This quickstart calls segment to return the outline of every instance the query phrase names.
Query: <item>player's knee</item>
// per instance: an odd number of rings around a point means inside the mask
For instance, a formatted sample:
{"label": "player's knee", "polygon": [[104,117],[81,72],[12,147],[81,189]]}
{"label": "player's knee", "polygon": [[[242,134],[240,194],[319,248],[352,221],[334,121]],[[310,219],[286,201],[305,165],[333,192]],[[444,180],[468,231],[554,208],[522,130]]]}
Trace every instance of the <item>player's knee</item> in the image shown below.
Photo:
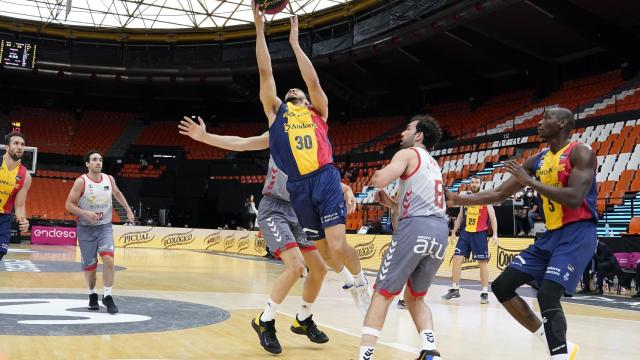
{"label": "player's knee", "polygon": [[327,267],[321,262],[321,264],[322,265],[313,267],[312,270],[310,267],[310,274],[313,276],[315,276],[323,278],[327,275],[328,271]]}
{"label": "player's knee", "polygon": [[301,260],[295,259],[297,260],[290,261],[290,263],[286,266],[288,271],[292,273],[292,275],[294,275],[298,277],[303,274],[305,267],[305,266],[304,262],[300,259]]}
{"label": "player's knee", "polygon": [[517,289],[511,281],[510,282],[507,276],[499,276],[492,282],[491,287],[492,291],[500,303],[502,303],[511,299],[516,296],[515,290]]}
{"label": "player's knee", "polygon": [[417,303],[423,296],[415,296],[409,291],[405,291],[403,295],[403,299],[405,302],[407,307],[411,307]]}
{"label": "player's knee", "polygon": [[102,260],[104,268],[105,267],[113,267],[114,265],[114,258],[111,256],[105,255],[107,256],[102,256]]}

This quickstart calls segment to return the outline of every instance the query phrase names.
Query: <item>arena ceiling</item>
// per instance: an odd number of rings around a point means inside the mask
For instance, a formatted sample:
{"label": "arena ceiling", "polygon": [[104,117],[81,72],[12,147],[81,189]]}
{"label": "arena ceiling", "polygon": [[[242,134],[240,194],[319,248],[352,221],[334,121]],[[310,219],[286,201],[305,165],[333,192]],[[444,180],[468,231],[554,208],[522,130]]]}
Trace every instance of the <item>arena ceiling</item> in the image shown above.
{"label": "arena ceiling", "polygon": [[[0,0],[0,15],[27,20],[69,26],[79,26],[100,29],[139,29],[143,30],[168,29],[194,29],[221,28],[252,23],[251,0]],[[275,15],[267,15],[269,21],[287,18],[293,14],[304,15],[312,15],[319,11],[351,2],[351,0],[290,0],[285,10]]]}

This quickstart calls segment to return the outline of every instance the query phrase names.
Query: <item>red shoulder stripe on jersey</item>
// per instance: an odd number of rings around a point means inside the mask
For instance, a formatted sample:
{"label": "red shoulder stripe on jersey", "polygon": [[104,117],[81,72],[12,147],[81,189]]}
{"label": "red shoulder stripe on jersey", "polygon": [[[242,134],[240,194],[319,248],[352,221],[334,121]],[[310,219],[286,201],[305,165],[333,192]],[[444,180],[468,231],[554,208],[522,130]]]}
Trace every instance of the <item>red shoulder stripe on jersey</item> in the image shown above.
{"label": "red shoulder stripe on jersey", "polygon": [[413,148],[409,148],[414,151],[418,157],[418,164],[416,168],[410,174],[405,176],[400,176],[401,180],[406,180],[408,179],[416,173],[419,169],[421,165],[421,157],[417,149]]}

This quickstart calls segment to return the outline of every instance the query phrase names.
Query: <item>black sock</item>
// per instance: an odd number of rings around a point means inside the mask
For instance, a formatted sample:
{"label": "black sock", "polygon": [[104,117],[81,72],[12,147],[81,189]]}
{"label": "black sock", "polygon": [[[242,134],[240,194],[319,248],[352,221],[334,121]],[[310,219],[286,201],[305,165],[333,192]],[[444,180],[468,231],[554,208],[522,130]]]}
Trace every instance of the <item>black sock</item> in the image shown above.
{"label": "black sock", "polygon": [[5,255],[5,253],[0,253],[0,262]]}

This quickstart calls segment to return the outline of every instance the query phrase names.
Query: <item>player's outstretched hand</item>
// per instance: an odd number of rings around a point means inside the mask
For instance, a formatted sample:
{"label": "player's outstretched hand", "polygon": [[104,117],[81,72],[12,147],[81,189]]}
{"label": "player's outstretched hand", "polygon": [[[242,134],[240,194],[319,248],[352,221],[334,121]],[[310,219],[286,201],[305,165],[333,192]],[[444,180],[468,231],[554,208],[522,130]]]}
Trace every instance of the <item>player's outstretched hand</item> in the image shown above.
{"label": "player's outstretched hand", "polygon": [[511,160],[506,162],[504,167],[506,171],[510,173],[514,179],[524,186],[529,186],[533,179],[521,165],[515,161]]}
{"label": "player's outstretched hand", "polygon": [[180,134],[188,136],[197,141],[201,141],[206,133],[206,125],[202,119],[198,117],[199,124],[197,124],[191,119],[185,116],[178,126]]}
{"label": "player's outstretched hand", "polygon": [[259,10],[258,6],[255,1],[252,1],[252,8],[254,20],[255,27],[257,31],[264,31],[264,14]]}

